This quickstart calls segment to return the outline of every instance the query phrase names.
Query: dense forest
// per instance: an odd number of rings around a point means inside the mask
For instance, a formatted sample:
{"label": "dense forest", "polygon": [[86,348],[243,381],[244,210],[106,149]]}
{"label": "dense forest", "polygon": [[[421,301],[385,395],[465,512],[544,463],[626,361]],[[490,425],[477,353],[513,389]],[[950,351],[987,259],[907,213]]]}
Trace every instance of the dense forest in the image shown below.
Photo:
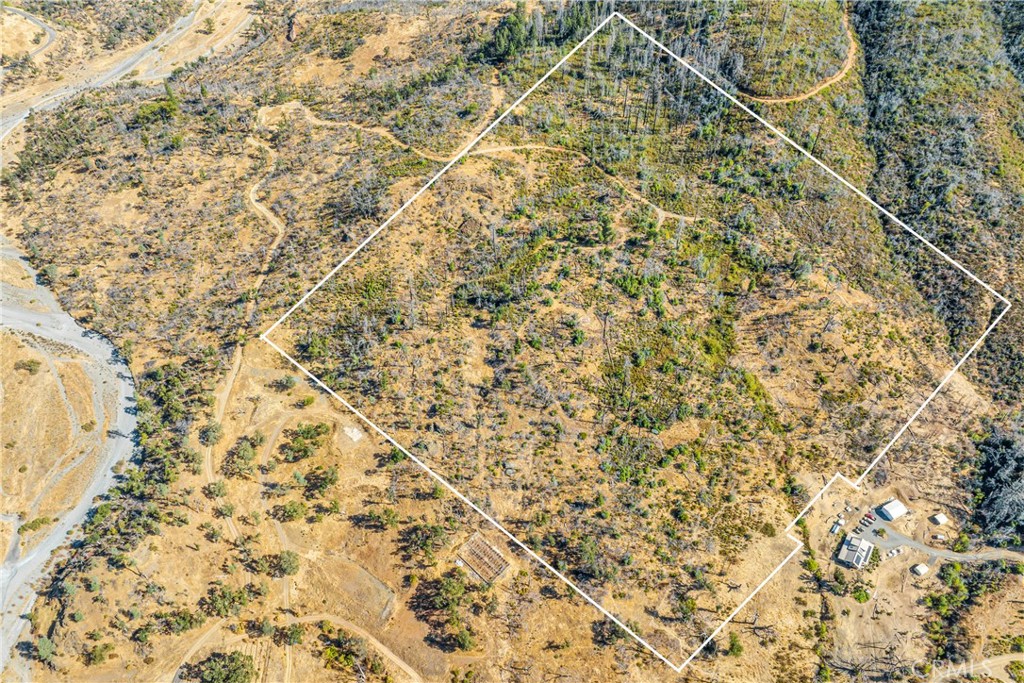
{"label": "dense forest", "polygon": [[976,517],[983,532],[997,541],[1019,546],[1024,542],[1024,434],[1019,423],[1006,427],[996,426],[990,435],[978,444],[980,462],[976,513]]}

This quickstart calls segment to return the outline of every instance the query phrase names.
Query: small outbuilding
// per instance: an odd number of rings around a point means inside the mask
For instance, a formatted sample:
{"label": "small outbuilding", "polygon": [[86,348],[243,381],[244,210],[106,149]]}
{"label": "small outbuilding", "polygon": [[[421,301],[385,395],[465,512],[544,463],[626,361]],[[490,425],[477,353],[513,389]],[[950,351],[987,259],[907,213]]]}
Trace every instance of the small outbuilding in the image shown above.
{"label": "small outbuilding", "polygon": [[909,512],[908,508],[900,501],[896,499],[892,499],[879,507],[878,511],[883,518],[889,521],[893,521],[905,515]]}
{"label": "small outbuilding", "polygon": [[915,565],[911,568],[911,572],[917,576],[923,576],[929,572],[929,568],[926,564],[920,563]]}
{"label": "small outbuilding", "polygon": [[932,517],[931,516],[931,521],[938,526],[942,526],[948,523],[949,520],[947,516],[942,513],[938,513]]}

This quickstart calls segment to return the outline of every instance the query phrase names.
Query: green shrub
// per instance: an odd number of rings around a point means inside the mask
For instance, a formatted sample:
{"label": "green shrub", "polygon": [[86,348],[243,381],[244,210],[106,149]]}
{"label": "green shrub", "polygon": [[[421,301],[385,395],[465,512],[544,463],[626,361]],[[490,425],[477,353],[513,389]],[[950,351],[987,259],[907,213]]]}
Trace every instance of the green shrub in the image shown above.
{"label": "green shrub", "polygon": [[174,119],[180,110],[177,100],[172,98],[165,98],[156,102],[144,103],[138,110],[134,119],[134,123],[139,126],[145,126],[157,122],[168,122]]}
{"label": "green shrub", "polygon": [[201,662],[196,667],[196,678],[202,683],[250,683],[256,675],[256,670],[253,658],[249,655],[239,652],[233,652],[229,654],[221,653],[214,653]]}
{"label": "green shrub", "polygon": [[482,52],[485,59],[493,63],[501,63],[507,61],[521,52],[528,42],[529,34],[526,26],[525,7],[523,3],[518,2],[514,12],[503,18],[496,27],[491,38],[483,47]]}

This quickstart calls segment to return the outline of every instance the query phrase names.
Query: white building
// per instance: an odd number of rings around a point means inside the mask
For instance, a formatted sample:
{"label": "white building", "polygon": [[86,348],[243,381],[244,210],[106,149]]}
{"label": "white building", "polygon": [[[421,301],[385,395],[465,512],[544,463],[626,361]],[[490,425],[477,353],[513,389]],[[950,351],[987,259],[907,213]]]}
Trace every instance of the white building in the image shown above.
{"label": "white building", "polygon": [[905,515],[909,512],[908,508],[900,501],[896,499],[892,499],[880,506],[878,510],[882,517],[889,521],[893,521]]}
{"label": "white building", "polygon": [[932,517],[931,520],[934,524],[938,526],[942,526],[948,523],[948,517],[941,513],[938,513]]}
{"label": "white building", "polygon": [[839,561],[852,567],[859,569],[863,568],[870,560],[875,545],[863,538],[857,538],[847,537],[839,551],[838,556]]}
{"label": "white building", "polygon": [[914,565],[911,569],[912,573],[918,576],[923,576],[928,573],[929,569],[927,565],[922,563]]}

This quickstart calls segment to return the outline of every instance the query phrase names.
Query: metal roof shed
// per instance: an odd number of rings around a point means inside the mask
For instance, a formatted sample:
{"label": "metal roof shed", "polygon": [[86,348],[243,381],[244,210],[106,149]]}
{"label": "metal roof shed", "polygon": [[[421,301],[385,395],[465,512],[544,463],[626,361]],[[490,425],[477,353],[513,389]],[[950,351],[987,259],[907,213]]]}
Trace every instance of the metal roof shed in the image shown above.
{"label": "metal roof shed", "polygon": [[889,521],[893,521],[905,515],[909,512],[908,508],[900,501],[896,499],[891,499],[891,500],[882,505],[878,510],[884,519]]}

